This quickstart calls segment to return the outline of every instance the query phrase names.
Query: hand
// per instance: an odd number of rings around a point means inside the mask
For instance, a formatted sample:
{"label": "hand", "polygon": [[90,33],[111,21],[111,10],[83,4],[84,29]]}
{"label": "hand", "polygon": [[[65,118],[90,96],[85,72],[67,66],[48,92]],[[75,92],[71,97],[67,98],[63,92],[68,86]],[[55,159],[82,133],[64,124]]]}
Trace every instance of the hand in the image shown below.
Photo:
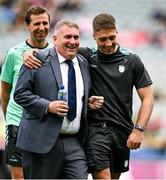
{"label": "hand", "polygon": [[42,62],[36,58],[33,54],[35,52],[39,52],[39,50],[37,49],[33,49],[31,50],[25,51],[23,54],[23,58],[24,62],[23,60],[24,65],[32,69],[32,68],[36,68],[37,69],[42,66]]}
{"label": "hand", "polygon": [[104,102],[104,97],[102,96],[91,96],[88,100],[88,102],[89,108],[93,110],[101,108]]}
{"label": "hand", "polygon": [[48,108],[48,112],[55,114],[58,114],[60,116],[66,116],[69,108],[67,104],[67,102],[63,101],[58,101],[60,100],[56,101],[53,101],[49,103]]}
{"label": "hand", "polygon": [[131,149],[132,150],[140,148],[141,144],[143,140],[143,132],[139,131],[141,130],[133,129],[132,133],[129,135],[127,142],[127,147]]}

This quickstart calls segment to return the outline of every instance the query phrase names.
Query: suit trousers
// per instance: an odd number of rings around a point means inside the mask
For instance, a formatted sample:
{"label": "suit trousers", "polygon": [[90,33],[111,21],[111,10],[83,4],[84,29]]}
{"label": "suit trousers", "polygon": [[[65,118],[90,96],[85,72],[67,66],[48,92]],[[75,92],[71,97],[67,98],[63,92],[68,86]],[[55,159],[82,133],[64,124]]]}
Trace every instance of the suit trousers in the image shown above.
{"label": "suit trousers", "polygon": [[[75,136],[68,137],[66,136],[59,136],[55,144],[51,150],[51,151],[45,154],[35,153],[34,153],[27,151],[23,151],[23,160],[24,178],[27,179],[87,179],[88,177],[88,172],[86,156],[78,138]],[[44,143],[43,146],[45,145]]]}

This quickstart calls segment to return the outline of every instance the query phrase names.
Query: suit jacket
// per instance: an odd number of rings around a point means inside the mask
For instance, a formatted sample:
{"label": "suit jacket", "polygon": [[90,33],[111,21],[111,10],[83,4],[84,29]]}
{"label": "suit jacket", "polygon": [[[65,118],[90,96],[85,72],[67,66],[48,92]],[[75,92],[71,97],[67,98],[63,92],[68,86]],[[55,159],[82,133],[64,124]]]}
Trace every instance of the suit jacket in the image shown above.
{"label": "suit jacket", "polygon": [[[58,95],[59,85],[62,85],[62,77],[60,69],[60,65],[56,51],[53,47],[42,51],[36,56],[44,62],[42,67],[38,69],[30,69],[23,65],[20,70],[20,72],[15,91],[14,98],[15,101],[24,108],[22,118],[19,129],[18,133],[17,142],[17,147],[27,151],[39,153],[46,153],[50,151],[58,137],[63,121],[63,117],[59,117],[58,115],[50,113],[46,113],[46,110],[50,101],[58,100],[57,93]],[[77,57],[80,67],[82,74],[84,86],[84,92],[83,105],[80,130],[78,134],[83,145],[85,141],[87,134],[87,119],[86,121],[88,99],[90,84],[90,79],[88,66],[81,56]]]}

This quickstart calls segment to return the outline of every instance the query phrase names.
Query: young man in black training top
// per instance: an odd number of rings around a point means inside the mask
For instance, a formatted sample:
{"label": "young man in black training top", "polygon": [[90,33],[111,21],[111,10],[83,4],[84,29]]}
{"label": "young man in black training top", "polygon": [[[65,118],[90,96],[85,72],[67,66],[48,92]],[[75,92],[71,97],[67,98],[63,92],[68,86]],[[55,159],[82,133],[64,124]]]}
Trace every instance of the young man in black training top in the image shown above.
{"label": "young man in black training top", "polygon": [[[105,100],[103,107],[97,111],[93,111],[88,114],[89,132],[87,143],[86,152],[89,165],[89,169],[95,179],[118,179],[121,173],[127,171],[129,168],[129,162],[130,150],[140,148],[143,137],[143,131],[150,117],[153,106],[153,97],[151,87],[152,82],[143,64],[138,56],[119,46],[117,39],[118,33],[114,17],[110,14],[100,14],[93,19],[93,36],[97,44],[97,48],[83,48],[78,52],[83,55],[89,60],[92,85],[92,89],[91,93],[97,95],[103,95]],[[141,101],[138,117],[135,126],[133,125],[132,118],[132,101],[133,89],[134,85]]]}

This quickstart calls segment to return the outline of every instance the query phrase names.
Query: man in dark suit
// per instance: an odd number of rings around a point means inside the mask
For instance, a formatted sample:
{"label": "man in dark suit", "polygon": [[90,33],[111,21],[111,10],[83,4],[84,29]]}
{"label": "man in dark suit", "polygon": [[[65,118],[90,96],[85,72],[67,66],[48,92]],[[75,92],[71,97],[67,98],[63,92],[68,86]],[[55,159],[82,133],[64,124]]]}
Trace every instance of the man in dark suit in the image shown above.
{"label": "man in dark suit", "polygon": [[[40,52],[35,56],[44,61],[44,65],[38,69],[29,69],[24,64],[21,68],[20,73],[16,87],[14,98],[16,102],[24,108],[23,114],[18,134],[17,142],[17,146],[23,150],[23,166],[25,174],[23,175],[28,179],[78,179],[87,179],[88,175],[87,168],[87,163],[83,148],[84,142],[85,144],[87,133],[87,123],[86,119],[87,113],[87,103],[93,109],[100,108],[103,102],[103,98],[93,96],[88,100],[90,85],[90,78],[88,68],[84,58],[76,55],[79,47],[79,28],[77,24],[69,20],[62,20],[56,24],[53,38],[55,47]],[[64,85],[68,91],[68,81],[69,83],[68,74],[69,67],[65,60],[72,61],[75,73],[76,85],[76,117],[71,121],[68,115],[70,108],[66,101],[58,100],[58,91],[60,85]]]}

